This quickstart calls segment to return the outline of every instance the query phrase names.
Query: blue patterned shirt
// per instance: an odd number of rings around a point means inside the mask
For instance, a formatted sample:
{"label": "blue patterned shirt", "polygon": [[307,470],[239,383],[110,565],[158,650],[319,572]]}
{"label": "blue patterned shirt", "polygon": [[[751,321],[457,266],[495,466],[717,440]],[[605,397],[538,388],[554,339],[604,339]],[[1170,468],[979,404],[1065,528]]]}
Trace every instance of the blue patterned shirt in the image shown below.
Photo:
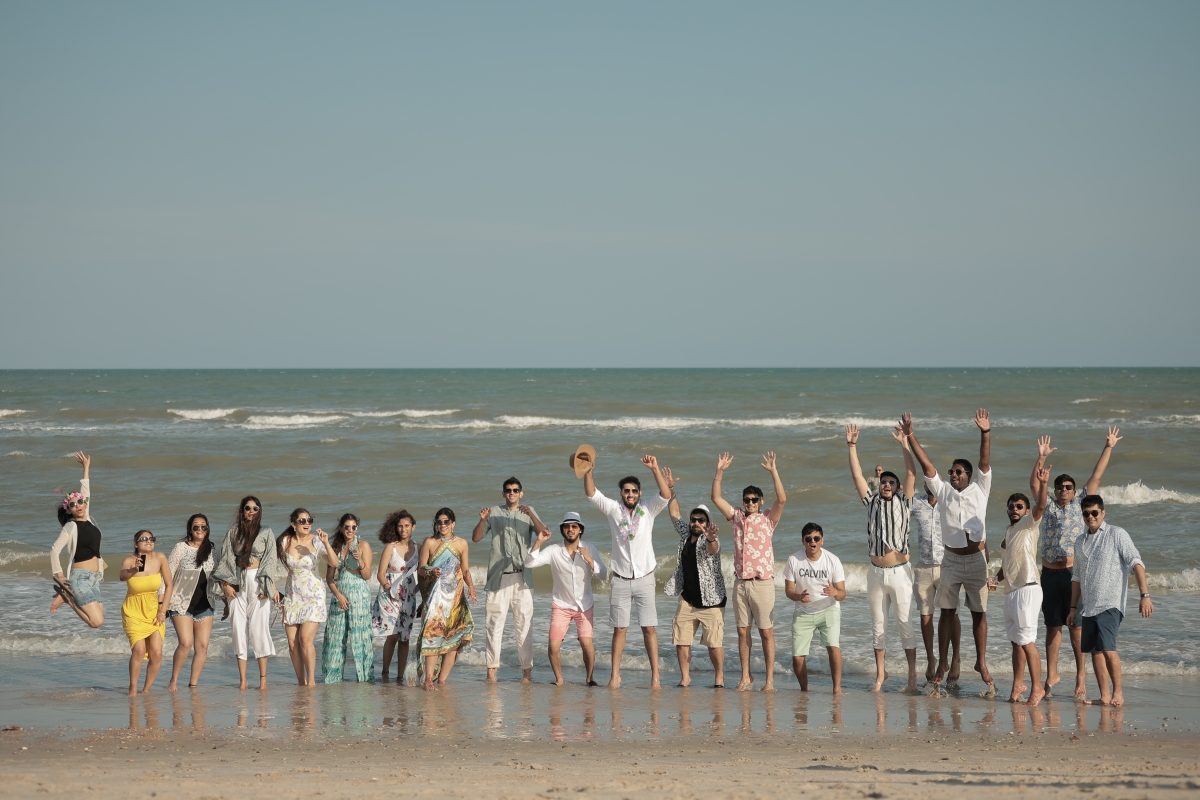
{"label": "blue patterned shirt", "polygon": [[919,547],[919,566],[937,566],[942,564],[944,549],[941,532],[940,516],[935,507],[930,504],[925,494],[919,494],[913,500],[910,520],[912,528],[916,530]]}
{"label": "blue patterned shirt", "polygon": [[1048,503],[1040,524],[1041,544],[1041,556],[1044,561],[1051,563],[1060,562],[1073,555],[1074,542],[1086,532],[1081,510],[1081,502],[1086,492],[1078,492],[1073,500],[1064,507],[1060,507],[1053,499]]}
{"label": "blue patterned shirt", "polygon": [[1121,528],[1104,523],[1095,534],[1084,534],[1078,537],[1074,545],[1074,562],[1071,580],[1080,584],[1079,614],[1085,617],[1093,617],[1110,608],[1116,608],[1124,615],[1127,599],[1129,575],[1135,565],[1145,565],[1128,532]]}

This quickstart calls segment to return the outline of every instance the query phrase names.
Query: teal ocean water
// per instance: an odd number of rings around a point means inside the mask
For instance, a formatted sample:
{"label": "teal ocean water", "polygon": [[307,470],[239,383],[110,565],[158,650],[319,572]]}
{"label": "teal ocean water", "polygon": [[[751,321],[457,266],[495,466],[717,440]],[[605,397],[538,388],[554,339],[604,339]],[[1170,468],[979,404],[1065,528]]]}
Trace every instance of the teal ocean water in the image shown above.
{"label": "teal ocean water", "polygon": [[[568,454],[585,441],[598,448],[598,485],[607,493],[629,472],[651,480],[637,458],[651,452],[683,479],[678,489],[686,504],[706,502],[717,454],[728,449],[736,459],[724,482],[732,500],[746,483],[771,486],[758,457],[775,450],[790,499],[776,538],[777,562],[800,548],[799,531],[808,520],[824,525],[828,548],[848,564],[842,643],[851,680],[872,670],[869,616],[865,591],[865,518],[848,475],[842,427],[851,420],[864,429],[859,449],[865,465],[902,470],[900,451],[887,432],[902,411],[912,411],[923,443],[943,471],[953,457],[978,458],[978,435],[970,417],[979,405],[992,412],[994,487],[987,521],[994,562],[1004,526],[1003,501],[1011,491],[1026,491],[1039,434],[1054,436],[1053,470],[1087,480],[1109,425],[1121,425],[1123,436],[1102,484],[1111,522],[1129,529],[1148,566],[1157,611],[1150,620],[1127,616],[1120,637],[1128,675],[1200,677],[1200,551],[1196,546],[1200,523],[1200,369],[868,370],[0,371],[0,654],[41,658],[43,681],[63,684],[79,656],[92,666],[110,664],[114,686],[122,683],[128,650],[118,615],[124,588],[112,572],[103,587],[109,622],[94,632],[65,612],[51,617],[48,548],[58,530],[54,510],[63,489],[76,485],[80,472],[69,453],[81,449],[92,455],[93,503],[110,565],[130,549],[133,531],[149,527],[168,551],[192,512],[205,512],[221,533],[244,493],[263,499],[267,524],[280,532],[292,507],[304,505],[328,531],[339,514],[352,510],[372,531],[390,510],[403,506],[414,513],[427,536],[435,508],[448,505],[458,512],[458,533],[468,537],[481,507],[499,502],[501,481],[516,474],[526,486],[526,499],[549,523],[571,510],[582,512],[589,538],[607,554],[609,533],[567,465]],[[674,568],[675,537],[664,515],[654,532],[660,587]],[[992,670],[1009,670],[1001,604],[996,594],[990,609]],[[543,665],[548,624],[549,574],[537,575],[536,663]],[[659,604],[661,657],[668,672],[675,670],[669,625],[676,601],[663,597]],[[607,586],[597,583],[597,613],[601,674],[607,673]],[[781,638],[776,669],[788,667],[790,605],[779,587],[777,615]],[[213,670],[231,658],[227,622],[214,630]],[[468,671],[482,664],[482,625],[463,661]],[[645,669],[640,641],[627,652],[626,669]],[[480,587],[487,542],[471,550]],[[727,653],[737,665],[732,620],[727,616]],[[729,525],[721,527],[727,563],[732,551]],[[503,660],[515,669],[515,651],[509,642]],[[893,628],[889,656],[902,656]],[[578,665],[578,653],[569,643],[566,663]]]}

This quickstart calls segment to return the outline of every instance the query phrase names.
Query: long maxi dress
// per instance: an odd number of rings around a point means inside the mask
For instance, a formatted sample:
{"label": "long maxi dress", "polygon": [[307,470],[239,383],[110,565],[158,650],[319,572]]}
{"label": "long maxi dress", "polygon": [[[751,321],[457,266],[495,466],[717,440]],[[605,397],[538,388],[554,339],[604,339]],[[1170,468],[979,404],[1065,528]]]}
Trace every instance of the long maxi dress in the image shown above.
{"label": "long maxi dress", "polygon": [[398,548],[393,548],[386,574],[391,586],[388,591],[380,591],[374,602],[372,610],[372,628],[376,636],[398,635],[400,641],[409,642],[417,609],[418,593],[416,574],[419,560],[419,547],[413,547],[413,555],[405,561]]}
{"label": "long maxi dress", "polygon": [[335,579],[338,590],[348,599],[349,608],[343,612],[335,595],[331,592],[328,599],[328,618],[324,635],[322,665],[324,684],[340,683],[343,679],[346,651],[348,644],[354,656],[356,676],[359,682],[372,682],[374,649],[371,625],[371,600],[368,581],[351,571],[359,569],[361,565],[349,551],[356,541],[357,537],[346,546],[346,557],[339,559]]}
{"label": "long maxi dress", "polygon": [[[457,550],[450,541],[443,541],[430,559],[428,567],[441,569],[441,577],[427,577],[421,581],[421,590],[425,599],[422,630],[420,637],[420,659],[418,663],[418,676],[423,675],[424,657],[441,655],[464,648],[473,638],[474,623],[470,607],[463,590],[465,582],[462,576],[461,561]],[[433,678],[437,679],[442,665],[439,659]]]}

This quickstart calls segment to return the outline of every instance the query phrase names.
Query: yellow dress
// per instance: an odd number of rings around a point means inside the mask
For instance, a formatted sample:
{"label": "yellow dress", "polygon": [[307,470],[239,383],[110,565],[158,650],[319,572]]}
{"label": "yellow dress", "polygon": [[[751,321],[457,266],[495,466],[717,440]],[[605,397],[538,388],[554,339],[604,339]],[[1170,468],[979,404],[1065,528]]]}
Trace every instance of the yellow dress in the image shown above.
{"label": "yellow dress", "polygon": [[165,623],[161,624],[156,621],[159,612],[158,591],[162,584],[162,574],[146,575],[129,578],[127,595],[121,607],[122,623],[132,648],[136,643],[153,635],[156,631],[165,638]]}

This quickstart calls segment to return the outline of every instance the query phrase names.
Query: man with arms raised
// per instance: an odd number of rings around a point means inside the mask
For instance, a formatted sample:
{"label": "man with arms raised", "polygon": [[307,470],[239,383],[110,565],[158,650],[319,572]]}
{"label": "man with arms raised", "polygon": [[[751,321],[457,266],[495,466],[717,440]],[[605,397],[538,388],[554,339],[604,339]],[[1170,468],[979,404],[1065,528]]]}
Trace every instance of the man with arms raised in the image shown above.
{"label": "man with arms raised", "polygon": [[[919,562],[915,572],[915,589],[922,636],[927,657],[926,681],[931,684],[937,672],[935,633],[933,617],[936,607],[936,594],[941,582],[941,569],[944,553],[939,513],[936,509],[936,497],[926,487],[914,497],[910,523],[917,536],[919,551]],[[951,617],[951,659],[947,677],[947,682],[957,682],[959,678],[961,629],[959,617],[956,611]]]}
{"label": "man with arms raised", "polygon": [[980,432],[979,475],[974,475],[974,466],[966,459],[955,459],[949,472],[949,483],[942,480],[915,436],[911,414],[904,413],[900,427],[924,473],[926,486],[937,499],[945,551],[941,579],[936,601],[942,611],[939,623],[939,667],[934,680],[939,685],[946,674],[948,649],[952,629],[951,616],[957,614],[960,590],[965,589],[967,605],[972,615],[972,628],[977,658],[974,668],[988,687],[987,695],[995,696],[994,682],[986,663],[987,626],[986,611],[988,595],[987,583],[986,510],[992,479],[990,464],[990,417],[985,408],[976,412],[974,420]]}
{"label": "man with arms raised", "polygon": [[[1047,672],[1045,690],[1048,697],[1059,681],[1058,662],[1062,638],[1062,628],[1070,611],[1072,587],[1071,573],[1074,543],[1085,530],[1080,504],[1084,497],[1096,494],[1116,443],[1121,439],[1118,428],[1110,426],[1104,447],[1082,494],[1077,492],[1075,479],[1064,473],[1054,478],[1054,502],[1049,504],[1041,523],[1041,583],[1043,594],[1042,609],[1046,627]],[[1086,663],[1081,648],[1080,627],[1069,627],[1069,635],[1077,670],[1074,696],[1078,701],[1086,698]],[[1043,466],[1046,458],[1057,449],[1050,446],[1051,436],[1039,438],[1039,457],[1030,480],[1033,491],[1037,473]]]}
{"label": "man with arms raised", "polygon": [[1012,647],[1013,682],[1009,700],[1018,704],[1026,688],[1023,682],[1024,670],[1028,666],[1032,688],[1027,705],[1036,706],[1046,694],[1040,679],[1040,657],[1034,643],[1037,637],[1038,613],[1042,603],[1042,589],[1038,579],[1038,547],[1039,525],[1047,506],[1048,469],[1038,469],[1034,474],[1036,503],[1031,512],[1029,497],[1016,492],[1007,499],[1006,508],[1010,524],[1002,541],[1002,565],[996,579],[1005,589],[1004,615],[1006,631]]}
{"label": "man with arms raised", "polygon": [[1151,617],[1153,606],[1148,590],[1144,564],[1127,531],[1105,522],[1104,502],[1099,495],[1088,495],[1081,504],[1086,533],[1075,540],[1072,578],[1072,605],[1067,620],[1068,625],[1080,624],[1082,651],[1091,655],[1100,695],[1099,705],[1123,706],[1121,662],[1116,646],[1117,633],[1126,608],[1129,572],[1133,570],[1141,595],[1139,610],[1143,617]]}
{"label": "man with arms raised", "polygon": [[857,493],[867,510],[867,541],[871,566],[868,570],[867,588],[873,627],[873,643],[877,676],[872,690],[879,692],[888,676],[885,665],[888,610],[894,606],[896,621],[908,665],[908,684],[905,692],[916,693],[916,642],[911,620],[913,581],[908,544],[910,519],[916,475],[907,438],[898,431],[892,435],[901,445],[907,474],[902,488],[897,475],[889,471],[880,472],[877,491],[871,491],[862,474],[857,451],[859,431],[856,425],[850,424],[845,427],[850,469]]}
{"label": "man with arms raised", "polygon": [[733,458],[726,452],[720,456],[713,481],[711,499],[724,516],[734,524],[734,570],[735,582],[733,606],[737,631],[742,674],[737,689],[742,692],[753,687],[750,659],[752,648],[752,624],[759,629],[764,655],[766,676],[763,691],[774,691],[774,667],[775,645],[773,633],[773,612],[775,601],[773,535],[786,503],[786,494],[776,466],[776,454],[768,451],[760,465],[772,475],[776,497],[775,503],[768,509],[763,509],[764,492],[758,487],[751,485],[744,488],[742,494],[743,508],[735,509],[723,499],[721,486],[724,471],[732,464]]}
{"label": "man with arms raised", "polygon": [[552,537],[548,527],[541,530],[524,563],[527,570],[550,564],[553,581],[548,656],[557,686],[564,684],[561,668],[561,645],[573,620],[582,651],[587,686],[596,686],[593,676],[595,657],[593,626],[593,597],[591,585],[593,576],[603,579],[608,575],[596,546],[581,540],[585,528],[578,513],[568,511],[560,525],[560,532],[565,542],[538,549]]}
{"label": "man with arms raised", "polygon": [[608,687],[617,688],[621,685],[620,667],[633,605],[637,607],[638,622],[641,627],[651,671],[651,688],[659,688],[660,682],[657,646],[655,594],[656,588],[654,572],[656,561],[651,539],[655,517],[668,506],[671,490],[654,456],[646,455],[640,461],[652,471],[659,493],[643,504],[640,481],[636,476],[628,476],[618,481],[621,503],[611,500],[597,490],[594,479],[594,462],[588,461],[583,475],[586,497],[608,518],[612,540],[611,555],[610,622],[613,626],[612,651],[612,669]]}
{"label": "man with arms raised", "polygon": [[510,609],[513,617],[514,630],[524,683],[532,681],[533,654],[531,628],[533,609],[532,578],[528,579],[524,571],[524,563],[531,544],[539,533],[548,529],[538,518],[532,507],[520,504],[523,494],[522,483],[515,477],[509,477],[502,486],[505,505],[485,508],[480,511],[480,518],[473,531],[472,541],[479,543],[490,530],[492,536],[486,586],[487,639],[486,656],[487,680],[494,683],[499,665],[503,633]]}

